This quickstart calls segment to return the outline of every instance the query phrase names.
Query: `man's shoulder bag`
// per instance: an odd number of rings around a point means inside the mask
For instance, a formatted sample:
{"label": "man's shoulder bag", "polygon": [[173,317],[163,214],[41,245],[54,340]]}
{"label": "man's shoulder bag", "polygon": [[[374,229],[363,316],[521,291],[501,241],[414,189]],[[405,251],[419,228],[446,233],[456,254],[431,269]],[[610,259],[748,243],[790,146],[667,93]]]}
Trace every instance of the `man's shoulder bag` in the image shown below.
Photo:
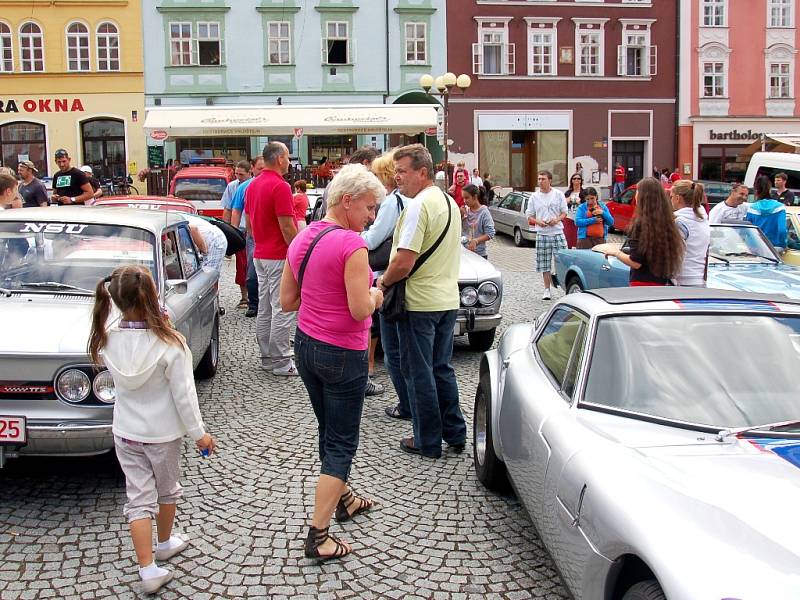
{"label": "man's shoulder bag", "polygon": [[[393,237],[391,233],[386,239],[373,250],[368,253],[369,266],[374,271],[384,271],[388,266],[390,260]],[[395,191],[394,195],[396,199],[398,214],[404,209],[402,198]],[[382,206],[382,210],[387,210],[389,207]]]}

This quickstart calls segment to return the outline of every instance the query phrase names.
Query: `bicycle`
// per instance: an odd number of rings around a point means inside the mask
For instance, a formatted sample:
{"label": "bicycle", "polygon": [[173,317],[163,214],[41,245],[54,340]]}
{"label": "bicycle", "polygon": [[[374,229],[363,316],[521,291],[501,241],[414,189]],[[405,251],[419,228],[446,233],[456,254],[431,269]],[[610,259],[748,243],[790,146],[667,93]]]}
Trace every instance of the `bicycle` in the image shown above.
{"label": "bicycle", "polygon": [[111,178],[106,178],[101,181],[101,187],[103,191],[103,196],[121,196],[138,195],[140,194],[137,188],[132,185],[132,181],[130,177],[118,176]]}

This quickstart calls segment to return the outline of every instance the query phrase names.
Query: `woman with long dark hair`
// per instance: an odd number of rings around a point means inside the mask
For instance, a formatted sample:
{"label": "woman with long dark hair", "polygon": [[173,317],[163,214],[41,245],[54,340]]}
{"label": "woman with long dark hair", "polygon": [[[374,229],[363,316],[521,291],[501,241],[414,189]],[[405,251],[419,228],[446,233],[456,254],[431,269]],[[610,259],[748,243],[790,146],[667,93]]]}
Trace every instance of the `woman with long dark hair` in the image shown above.
{"label": "woman with long dark hair", "polygon": [[624,247],[612,255],[630,267],[630,286],[655,286],[672,285],[672,280],[681,270],[685,248],[684,242],[675,221],[671,202],[660,182],[654,178],[647,177],[638,183],[635,199],[636,207],[628,238]]}

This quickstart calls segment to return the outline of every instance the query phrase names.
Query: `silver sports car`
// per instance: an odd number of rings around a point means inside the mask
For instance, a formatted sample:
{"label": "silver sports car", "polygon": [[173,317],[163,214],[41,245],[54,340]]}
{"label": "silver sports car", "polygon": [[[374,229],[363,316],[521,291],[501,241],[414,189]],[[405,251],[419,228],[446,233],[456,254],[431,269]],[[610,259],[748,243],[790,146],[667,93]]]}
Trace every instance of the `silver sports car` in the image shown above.
{"label": "silver sports car", "polygon": [[88,357],[87,346],[95,286],[121,264],[141,264],[152,270],[162,303],[178,330],[182,332],[193,354],[197,377],[209,377],[215,374],[219,353],[219,320],[218,273],[201,266],[200,257],[190,235],[188,224],[180,213],[80,207],[14,209],[0,212],[0,369],[0,468],[6,458],[21,454],[44,455],[91,455],[109,451],[113,446],[111,427],[114,398],[113,382],[107,370],[98,370]]}
{"label": "silver sports car", "polygon": [[777,295],[670,287],[601,289],[564,297],[532,325],[514,325],[504,333],[497,349],[483,355],[474,416],[474,463],[478,478],[490,488],[500,488],[509,480],[524,504],[571,593],[578,599],[664,600],[795,600],[800,598],[800,403],[797,392],[800,369],[800,301]]}

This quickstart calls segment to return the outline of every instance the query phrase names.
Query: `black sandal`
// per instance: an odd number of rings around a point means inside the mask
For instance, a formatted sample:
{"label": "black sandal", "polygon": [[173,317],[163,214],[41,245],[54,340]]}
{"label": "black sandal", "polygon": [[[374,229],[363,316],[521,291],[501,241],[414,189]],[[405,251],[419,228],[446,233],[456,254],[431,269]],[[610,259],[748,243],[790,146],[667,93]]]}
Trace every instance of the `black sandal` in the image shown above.
{"label": "black sandal", "polygon": [[[374,501],[370,499],[362,498],[354,495],[349,488],[346,493],[341,496],[337,505],[335,513],[335,519],[338,523],[350,520],[359,514],[367,511],[374,506]],[[358,508],[350,514],[348,509],[357,502],[359,503]]]}
{"label": "black sandal", "polygon": [[[334,536],[328,533],[329,528],[319,529],[311,526],[306,539],[304,551],[306,558],[314,558],[323,561],[343,557],[351,552],[347,547]],[[318,548],[325,543],[328,539],[332,540],[336,545],[334,552],[328,555],[321,555]]]}

